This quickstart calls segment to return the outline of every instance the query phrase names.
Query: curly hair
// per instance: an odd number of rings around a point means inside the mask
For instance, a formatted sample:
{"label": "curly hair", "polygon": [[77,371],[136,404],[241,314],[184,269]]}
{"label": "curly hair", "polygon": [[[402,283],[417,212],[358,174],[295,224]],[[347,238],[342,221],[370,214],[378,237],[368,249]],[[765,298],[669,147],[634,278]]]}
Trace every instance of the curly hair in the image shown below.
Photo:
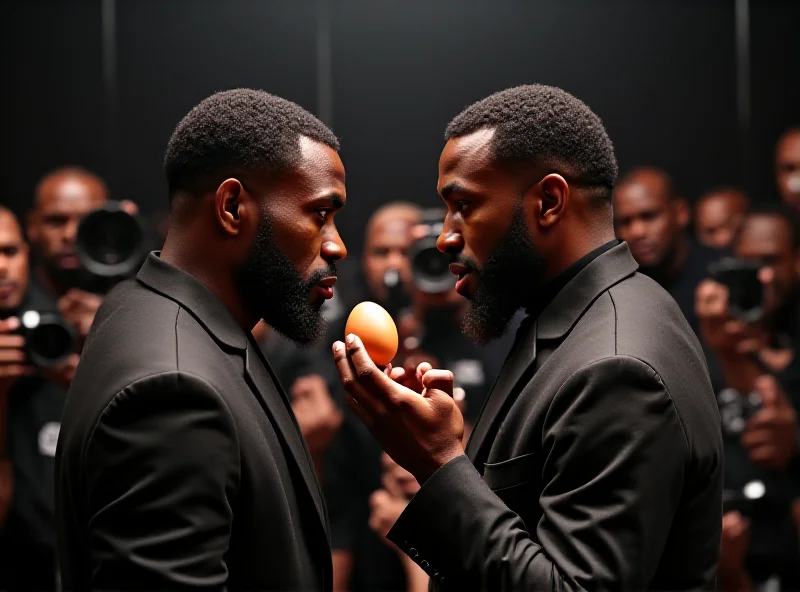
{"label": "curly hair", "polygon": [[299,156],[299,137],[304,136],[338,150],[339,142],[331,130],[311,113],[294,103],[261,90],[235,89],[213,94],[194,107],[177,125],[167,145],[164,162],[170,197],[180,192],[192,193],[198,190],[198,183],[209,176],[222,175],[233,169],[287,170],[295,164]]}
{"label": "curly hair", "polygon": [[492,148],[497,161],[559,162],[569,167],[574,173],[579,184],[602,190],[603,197],[609,200],[618,174],[618,167],[612,143],[599,117],[582,102],[562,89],[537,84],[520,86],[498,92],[469,106],[451,121],[445,132],[445,139],[463,136],[484,128],[495,129]]}

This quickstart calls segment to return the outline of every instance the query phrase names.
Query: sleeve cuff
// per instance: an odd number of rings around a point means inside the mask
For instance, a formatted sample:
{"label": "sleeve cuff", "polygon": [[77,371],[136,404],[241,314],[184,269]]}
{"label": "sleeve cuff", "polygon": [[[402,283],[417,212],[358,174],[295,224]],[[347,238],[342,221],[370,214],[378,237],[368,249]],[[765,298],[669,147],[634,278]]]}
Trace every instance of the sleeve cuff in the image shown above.
{"label": "sleeve cuff", "polygon": [[442,584],[445,578],[439,567],[457,560],[457,557],[448,557],[448,551],[453,552],[455,548],[447,542],[453,532],[443,532],[442,523],[434,517],[452,513],[453,499],[458,498],[459,512],[479,512],[480,494],[470,495],[488,487],[467,456],[462,455],[451,460],[425,481],[421,488],[407,506],[387,535],[388,539],[396,545],[416,563],[438,584]]}

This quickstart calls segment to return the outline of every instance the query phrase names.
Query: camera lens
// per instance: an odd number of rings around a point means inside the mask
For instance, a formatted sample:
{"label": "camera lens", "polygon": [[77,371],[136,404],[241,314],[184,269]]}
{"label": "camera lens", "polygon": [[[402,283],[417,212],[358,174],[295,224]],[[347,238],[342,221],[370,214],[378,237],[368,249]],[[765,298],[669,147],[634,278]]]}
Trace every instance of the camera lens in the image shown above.
{"label": "camera lens", "polygon": [[146,238],[144,229],[138,218],[127,213],[114,202],[87,214],[80,222],[77,233],[76,244],[78,255],[85,269],[93,275],[101,277],[123,277],[134,273],[140,266],[145,255]]}
{"label": "camera lens", "polygon": [[36,311],[27,311],[20,317],[25,333],[25,341],[28,358],[35,365],[41,367],[50,367],[59,365],[74,351],[75,337],[74,329],[56,314],[52,313],[40,313]]}
{"label": "camera lens", "polygon": [[412,249],[411,267],[413,281],[417,288],[426,293],[443,293],[455,288],[456,279],[454,275],[450,273],[449,268],[450,260],[449,256],[439,251],[436,246],[436,237],[428,236],[419,240]]}

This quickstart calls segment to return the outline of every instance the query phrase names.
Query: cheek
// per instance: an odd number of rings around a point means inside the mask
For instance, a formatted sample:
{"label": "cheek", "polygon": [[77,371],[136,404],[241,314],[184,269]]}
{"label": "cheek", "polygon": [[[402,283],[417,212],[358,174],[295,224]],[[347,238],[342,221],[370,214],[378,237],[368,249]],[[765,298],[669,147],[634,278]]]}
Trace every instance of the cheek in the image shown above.
{"label": "cheek", "polygon": [[[464,221],[462,233],[465,245],[463,255],[475,259],[479,265],[483,265],[492,252],[508,231],[512,217],[511,213],[498,212],[485,214],[477,212]],[[505,225],[498,224],[499,221],[506,221]]]}

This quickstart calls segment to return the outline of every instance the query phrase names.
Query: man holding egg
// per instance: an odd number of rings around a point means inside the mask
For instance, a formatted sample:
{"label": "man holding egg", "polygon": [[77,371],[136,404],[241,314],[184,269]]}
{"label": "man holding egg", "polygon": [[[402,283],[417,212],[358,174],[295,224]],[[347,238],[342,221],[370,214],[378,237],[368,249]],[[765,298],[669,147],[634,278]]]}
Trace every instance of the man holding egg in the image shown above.
{"label": "man holding egg", "polygon": [[626,243],[615,240],[610,199],[618,171],[613,147],[599,118],[581,101],[557,88],[533,84],[501,91],[467,108],[449,124],[439,166],[439,192],[449,209],[437,247],[451,256],[451,271],[458,276],[457,291],[470,302],[463,329],[476,341],[485,343],[503,333],[520,307],[528,313],[465,449],[462,445],[463,420],[452,398],[453,374],[421,363],[414,376],[389,364],[395,337],[391,329],[376,332],[382,316],[372,311],[370,323],[354,323],[344,342],[333,344],[334,357],[351,406],[389,455],[422,485],[386,537],[428,573],[436,587],[455,590],[710,589],[714,587],[720,540],[722,444],[719,417],[699,343],[672,298],[655,283],[639,273]]}

